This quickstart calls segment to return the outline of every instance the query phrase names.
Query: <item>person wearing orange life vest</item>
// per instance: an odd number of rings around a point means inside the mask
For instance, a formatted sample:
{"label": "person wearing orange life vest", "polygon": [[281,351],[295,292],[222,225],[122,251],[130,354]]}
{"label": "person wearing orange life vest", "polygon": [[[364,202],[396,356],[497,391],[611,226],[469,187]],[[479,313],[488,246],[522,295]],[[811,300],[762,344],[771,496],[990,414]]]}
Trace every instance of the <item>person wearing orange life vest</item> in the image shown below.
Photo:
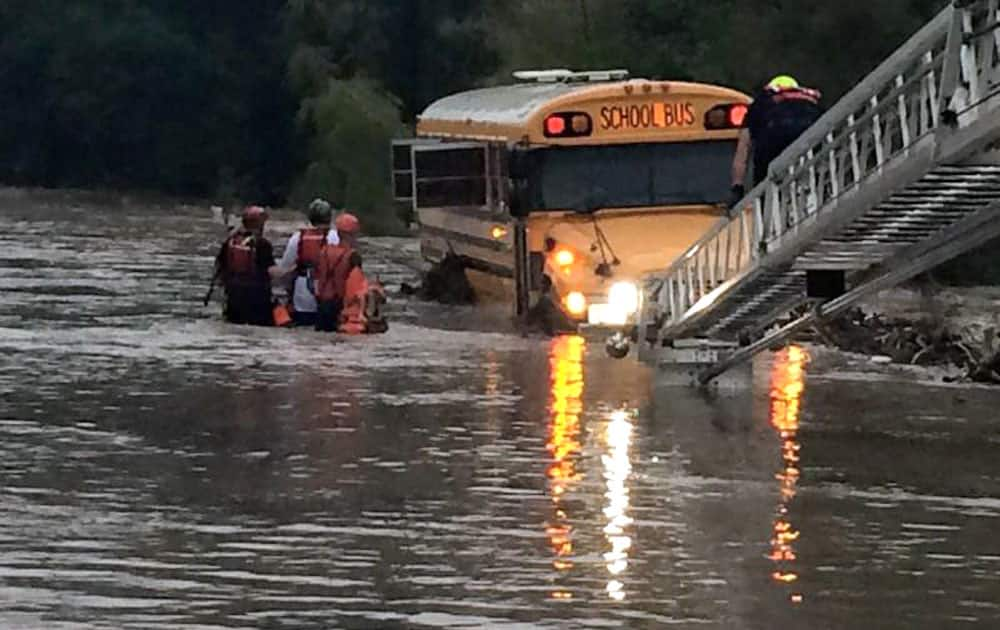
{"label": "person wearing orange life vest", "polygon": [[[382,313],[382,306],[386,303],[385,291],[378,279],[370,282],[363,271],[361,257],[354,251],[347,266],[347,274],[343,284],[343,297],[338,329],[340,333],[353,335],[383,333],[387,331],[388,326]],[[349,214],[343,215],[343,221],[339,216],[337,223],[342,243],[346,243],[351,249],[356,248],[357,235],[360,231],[360,226],[356,218]]]}
{"label": "person wearing orange life vest", "polygon": [[767,179],[769,165],[775,159],[821,116],[822,110],[820,106],[821,92],[800,86],[797,80],[787,75],[781,75],[772,79],[755,98],[746,116],[732,167],[732,186],[730,207],[735,206],[745,194],[746,173],[751,154],[753,161],[753,186]]}
{"label": "person wearing orange life vest", "polygon": [[317,330],[335,333],[340,327],[348,295],[348,285],[355,271],[361,273],[361,257],[357,249],[357,237],[360,231],[360,221],[352,214],[343,211],[337,218],[335,224],[338,235],[339,244],[324,247],[320,255],[316,271],[315,293],[318,304],[318,320],[316,326]]}
{"label": "person wearing orange life vest", "polygon": [[336,231],[331,229],[332,209],[331,205],[323,199],[315,199],[310,203],[306,214],[311,226],[295,232],[289,239],[279,265],[282,275],[294,275],[292,298],[294,324],[300,326],[315,326],[318,316],[318,305],[315,299],[315,269],[320,253],[325,246],[339,244],[339,238]]}
{"label": "person wearing orange life vest", "polygon": [[224,318],[231,323],[269,326],[273,324],[271,285],[271,274],[275,264],[272,245],[263,235],[263,229],[268,217],[267,212],[259,206],[251,206],[244,209],[242,216],[242,226],[233,232],[222,245],[216,259],[216,277],[221,278],[226,294]]}

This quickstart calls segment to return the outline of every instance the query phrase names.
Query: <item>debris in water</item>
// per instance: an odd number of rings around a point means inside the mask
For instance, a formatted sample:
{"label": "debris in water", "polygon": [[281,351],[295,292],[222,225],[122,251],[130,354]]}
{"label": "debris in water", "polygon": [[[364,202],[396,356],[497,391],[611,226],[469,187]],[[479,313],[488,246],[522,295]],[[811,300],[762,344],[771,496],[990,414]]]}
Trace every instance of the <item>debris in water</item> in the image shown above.
{"label": "debris in water", "polygon": [[987,329],[980,341],[970,341],[969,337],[953,331],[939,320],[925,319],[916,321],[903,318],[889,318],[876,314],[867,314],[858,307],[838,318],[813,326],[817,341],[844,351],[871,355],[873,362],[933,366],[956,366],[964,370],[966,375],[960,379],[974,382],[1000,384],[1000,352],[997,347],[997,335],[995,329]]}
{"label": "debris in water", "polygon": [[447,254],[444,259],[430,270],[424,274],[422,283],[418,288],[405,283],[401,286],[401,293],[405,295],[414,295],[424,300],[439,302],[445,304],[474,304],[477,300],[476,294],[465,273],[465,267],[460,258],[452,254]]}

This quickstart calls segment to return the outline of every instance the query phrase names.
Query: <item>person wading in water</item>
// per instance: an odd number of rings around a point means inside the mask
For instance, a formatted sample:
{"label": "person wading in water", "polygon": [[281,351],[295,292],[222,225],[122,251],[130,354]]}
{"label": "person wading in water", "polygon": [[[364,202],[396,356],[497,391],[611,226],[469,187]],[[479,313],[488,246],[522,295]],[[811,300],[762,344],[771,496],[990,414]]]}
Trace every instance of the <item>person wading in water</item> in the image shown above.
{"label": "person wading in water", "polygon": [[310,203],[306,214],[311,226],[295,232],[289,239],[279,265],[281,277],[295,273],[292,296],[293,318],[296,326],[315,326],[318,318],[318,307],[315,297],[315,269],[321,252],[325,246],[337,245],[340,241],[337,232],[331,229],[332,206],[323,199],[317,199]]}
{"label": "person wading in water", "polygon": [[273,324],[271,285],[271,274],[275,266],[272,244],[263,236],[263,230],[268,217],[267,212],[259,206],[249,206],[242,212],[242,225],[223,244],[216,258],[214,278],[221,279],[226,293],[224,316],[229,323],[268,326]]}

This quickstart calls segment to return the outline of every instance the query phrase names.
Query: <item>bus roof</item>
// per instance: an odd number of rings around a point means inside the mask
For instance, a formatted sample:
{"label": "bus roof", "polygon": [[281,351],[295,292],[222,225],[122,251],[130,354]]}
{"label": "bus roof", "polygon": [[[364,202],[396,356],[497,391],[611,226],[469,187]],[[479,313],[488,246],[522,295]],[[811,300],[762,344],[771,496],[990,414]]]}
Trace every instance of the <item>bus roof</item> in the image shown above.
{"label": "bus roof", "polygon": [[544,114],[582,103],[622,101],[630,99],[645,99],[692,95],[722,102],[747,103],[750,99],[746,94],[726,87],[697,83],[634,79],[623,81],[599,82],[529,82],[467,91],[445,97],[431,104],[418,118],[417,132],[419,136],[516,142],[544,140],[535,136]]}

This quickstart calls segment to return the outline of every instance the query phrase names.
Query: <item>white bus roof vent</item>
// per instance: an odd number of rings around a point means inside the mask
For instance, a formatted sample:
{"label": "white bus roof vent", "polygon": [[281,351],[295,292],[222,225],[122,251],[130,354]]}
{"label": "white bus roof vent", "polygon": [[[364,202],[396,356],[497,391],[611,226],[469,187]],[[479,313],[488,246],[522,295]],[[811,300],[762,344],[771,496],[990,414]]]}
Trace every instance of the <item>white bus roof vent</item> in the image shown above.
{"label": "white bus roof vent", "polygon": [[574,73],[567,69],[550,69],[548,70],[528,70],[516,71],[512,74],[516,80],[527,82],[552,82],[563,81],[571,77]]}
{"label": "white bus roof vent", "polygon": [[546,70],[530,70],[516,71],[512,74],[517,81],[546,83],[557,82],[603,82],[627,80],[630,76],[629,70],[623,69],[618,69],[587,71],[576,72],[566,69],[550,69]]}

